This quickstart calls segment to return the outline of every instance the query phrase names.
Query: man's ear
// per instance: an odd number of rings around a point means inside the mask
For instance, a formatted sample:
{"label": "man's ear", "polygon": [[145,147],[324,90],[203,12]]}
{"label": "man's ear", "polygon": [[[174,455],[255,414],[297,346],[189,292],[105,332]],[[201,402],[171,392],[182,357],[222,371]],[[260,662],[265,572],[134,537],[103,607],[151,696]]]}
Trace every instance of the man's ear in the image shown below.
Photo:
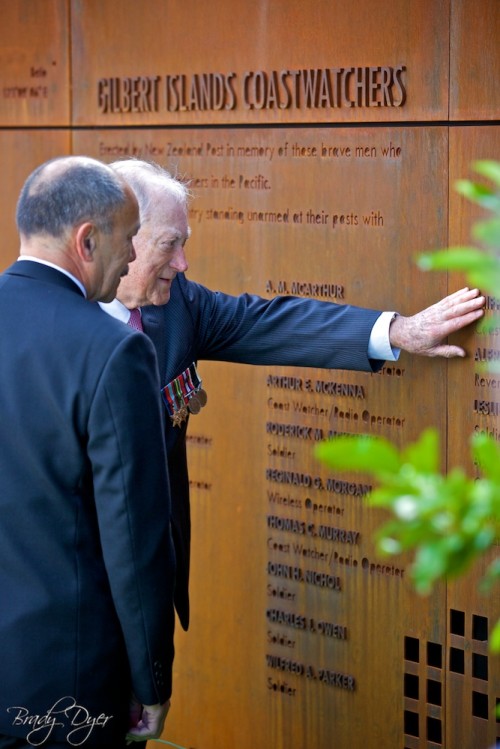
{"label": "man's ear", "polygon": [[95,233],[95,228],[93,224],[89,222],[86,222],[78,227],[76,231],[75,240],[77,252],[80,258],[85,262],[93,262],[93,254],[96,246]]}

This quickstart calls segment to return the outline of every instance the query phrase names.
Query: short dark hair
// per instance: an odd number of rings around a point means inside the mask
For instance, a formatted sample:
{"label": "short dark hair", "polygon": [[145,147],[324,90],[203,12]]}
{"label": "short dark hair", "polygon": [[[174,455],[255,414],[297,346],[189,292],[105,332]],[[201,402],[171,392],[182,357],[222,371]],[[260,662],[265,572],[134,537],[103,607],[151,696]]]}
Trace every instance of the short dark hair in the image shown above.
{"label": "short dark hair", "polygon": [[17,206],[16,217],[18,231],[28,238],[33,235],[45,233],[57,238],[62,236],[70,228],[89,220],[104,232],[110,232],[113,227],[113,217],[115,212],[126,203],[125,186],[110,168],[93,159],[85,157],[61,157],[46,162],[32,172],[26,181],[21,191]]}

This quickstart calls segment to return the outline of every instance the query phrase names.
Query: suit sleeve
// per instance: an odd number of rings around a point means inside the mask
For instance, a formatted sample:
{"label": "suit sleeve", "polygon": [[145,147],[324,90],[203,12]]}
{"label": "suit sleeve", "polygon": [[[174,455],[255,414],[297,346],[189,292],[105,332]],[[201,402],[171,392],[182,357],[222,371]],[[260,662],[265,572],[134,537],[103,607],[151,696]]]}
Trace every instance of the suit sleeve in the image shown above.
{"label": "suit sleeve", "polygon": [[211,291],[198,284],[184,280],[182,287],[189,308],[196,311],[198,316],[194,323],[198,331],[198,358],[262,365],[283,365],[373,371],[384,363],[369,359],[367,351],[371,330],[381,311],[294,297],[276,297],[270,300],[247,294],[236,296]]}
{"label": "suit sleeve", "polygon": [[90,410],[88,455],[92,465],[96,506],[104,560],[117,613],[123,632],[135,694],[144,705],[163,702],[170,696],[173,653],[173,593],[175,565],[170,529],[170,498],[166,465],[155,354],[150,341],[142,334],[130,334],[117,346],[102,372]]}

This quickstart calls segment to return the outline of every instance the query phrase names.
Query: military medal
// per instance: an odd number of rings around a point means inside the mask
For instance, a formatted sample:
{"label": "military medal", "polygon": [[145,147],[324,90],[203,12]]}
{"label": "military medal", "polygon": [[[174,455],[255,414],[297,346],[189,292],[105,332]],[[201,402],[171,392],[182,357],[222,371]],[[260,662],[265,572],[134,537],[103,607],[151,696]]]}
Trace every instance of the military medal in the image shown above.
{"label": "military medal", "polygon": [[199,376],[194,361],[189,367],[160,390],[169,415],[174,426],[181,426],[186,419],[189,413],[194,415],[200,412],[201,408],[205,406],[207,402],[207,395],[205,390],[201,387],[202,382]]}
{"label": "military medal", "polygon": [[186,417],[182,412],[181,410],[176,410],[171,417],[173,425],[173,426],[177,427],[181,426]]}
{"label": "military medal", "polygon": [[202,404],[198,396],[196,387],[195,382],[193,382],[192,374],[189,367],[182,375],[186,381],[186,388],[188,392],[188,409],[190,413],[195,414],[199,413],[201,409]]}
{"label": "military medal", "polygon": [[189,369],[190,374],[195,388],[195,392],[198,399],[199,403],[202,408],[206,405],[207,401],[207,396],[206,392],[202,387],[202,381],[198,374],[195,363],[193,362]]}
{"label": "military medal", "polygon": [[175,388],[177,397],[176,401],[178,405],[177,417],[177,421],[176,426],[180,426],[186,419],[188,414],[188,410],[186,404],[186,397],[182,387],[182,376],[177,378],[173,381]]}
{"label": "military medal", "polygon": [[178,426],[180,427],[187,417],[187,410],[181,392],[181,397],[179,397],[179,392],[175,380],[166,385],[161,391],[163,399],[170,417],[174,426]]}
{"label": "military medal", "polygon": [[188,404],[188,409],[190,413],[195,414],[199,413],[202,407],[198,397],[195,393],[190,398]]}

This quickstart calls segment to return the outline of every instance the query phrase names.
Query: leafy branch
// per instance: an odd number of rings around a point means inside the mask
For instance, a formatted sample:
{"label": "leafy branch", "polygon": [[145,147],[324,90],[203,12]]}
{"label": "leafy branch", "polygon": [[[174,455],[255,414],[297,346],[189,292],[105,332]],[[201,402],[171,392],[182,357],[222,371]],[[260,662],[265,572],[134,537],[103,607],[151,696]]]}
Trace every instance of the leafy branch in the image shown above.
{"label": "leafy branch", "polygon": [[[337,437],[316,447],[316,457],[334,470],[355,470],[371,474],[379,484],[366,499],[370,505],[390,509],[393,518],[376,531],[377,548],[382,555],[396,555],[409,550],[416,550],[410,573],[415,589],[422,594],[428,594],[439,579],[459,576],[500,537],[500,446],[486,434],[474,434],[470,441],[473,457],[481,466],[483,477],[478,481],[467,477],[462,468],[455,468],[447,474],[441,474],[438,467],[439,437],[436,429],[432,428],[422,433],[418,441],[407,446],[399,451],[392,443],[382,437],[365,435]],[[496,560],[489,568],[485,584],[491,585],[495,579],[500,579],[500,560]],[[500,650],[500,627],[496,627],[490,647]]]}

